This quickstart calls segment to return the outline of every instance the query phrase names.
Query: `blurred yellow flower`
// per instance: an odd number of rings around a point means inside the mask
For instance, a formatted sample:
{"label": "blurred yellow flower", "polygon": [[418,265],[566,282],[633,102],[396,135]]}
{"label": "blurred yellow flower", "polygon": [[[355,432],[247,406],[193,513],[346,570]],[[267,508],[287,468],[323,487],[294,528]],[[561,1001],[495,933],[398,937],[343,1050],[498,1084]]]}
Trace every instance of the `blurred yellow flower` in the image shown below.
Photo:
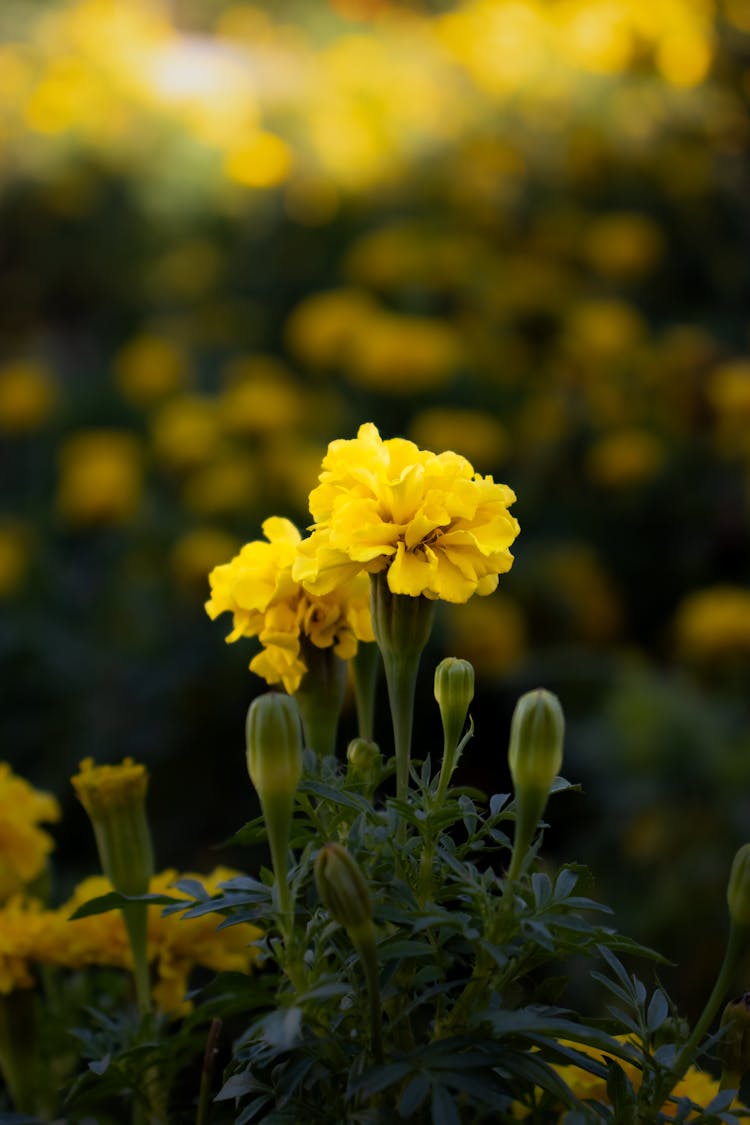
{"label": "blurred yellow flower", "polygon": [[56,505],[59,512],[66,521],[75,524],[115,523],[127,522],[136,514],[142,493],[143,475],[141,451],[136,436],[125,431],[99,429],[76,432],[64,441],[59,451],[59,469]]}
{"label": "blurred yellow flower", "polygon": [[729,585],[719,585],[692,592],[681,602],[674,619],[674,633],[678,654],[686,659],[706,662],[739,656],[746,657],[750,655],[750,589]]}
{"label": "blurred yellow flower", "polygon": [[226,640],[231,643],[242,636],[258,637],[263,648],[250,663],[250,669],[271,684],[282,683],[288,692],[296,691],[307,669],[302,644],[304,638],[320,649],[333,646],[338,656],[346,660],[355,655],[359,641],[373,641],[369,604],[369,584],[363,574],[327,590],[323,596],[310,595],[293,577],[292,570],[301,542],[300,534],[290,521],[272,516],[262,524],[267,541],[257,540],[245,545],[237,556],[228,563],[214,568],[210,575],[211,595],[205,607],[212,620],[223,612],[233,613],[233,629]]}
{"label": "blurred yellow flower", "polygon": [[36,981],[31,968],[38,959],[37,954],[42,940],[48,932],[49,912],[44,910],[39,902],[15,895],[0,907],[0,994],[6,995],[17,989],[34,987]]}
{"label": "blurred yellow flower", "polygon": [[236,537],[222,529],[208,526],[193,528],[181,535],[174,544],[170,556],[171,568],[179,583],[187,587],[200,586],[204,587],[206,573],[237,552],[240,544]]}
{"label": "blurred yellow flower", "polygon": [[[162,915],[162,906],[148,907],[148,959],[154,970],[153,997],[159,1008],[172,1016],[184,1015],[191,1008],[186,996],[190,974],[197,965],[213,970],[247,972],[260,955],[252,943],[261,936],[261,931],[247,922],[218,930],[221,919],[215,915],[203,915],[197,918],[183,918],[181,914]],[[32,955],[41,962],[71,968],[95,965],[126,969],[132,966],[130,948],[122,916],[119,910],[68,921],[75,910],[87,902],[112,890],[110,882],[101,875],[84,879],[75,889],[72,898],[54,912],[46,912],[51,924],[48,939],[40,938],[32,945]],[[153,875],[148,892],[183,898],[189,897],[174,887],[174,883],[183,878],[200,881],[211,896],[219,891],[219,885],[238,873],[226,868],[218,868],[206,876],[169,870]],[[65,920],[64,930],[58,923]]]}
{"label": "blurred yellow flower", "polygon": [[588,452],[586,464],[588,474],[595,483],[607,487],[615,488],[635,486],[648,481],[658,474],[665,461],[666,451],[661,440],[646,430],[631,428],[616,431],[600,438],[594,442]]}
{"label": "blurred yellow flower", "polygon": [[196,394],[190,394],[170,399],[157,409],[151,420],[152,443],[155,456],[169,468],[177,470],[184,470],[203,464],[213,456],[219,444],[220,430],[217,404],[213,398]]}
{"label": "blurred yellow flower", "polygon": [[565,625],[576,637],[593,644],[612,642],[618,635],[622,625],[622,605],[614,581],[594,551],[588,545],[573,543],[556,547],[544,562],[544,581],[547,587],[555,592]]}
{"label": "blurred yellow flower", "polygon": [[7,762],[0,762],[0,901],[23,889],[44,871],[47,857],[55,846],[52,838],[39,824],[59,821],[60,811],[58,803],[52,795],[35,789],[24,779],[15,775]]}
{"label": "blurred yellow flower", "polygon": [[606,276],[625,280],[645,274],[656,264],[662,255],[664,247],[664,238],[660,228],[650,217],[634,212],[609,213],[595,218],[584,232],[583,243],[583,255],[597,271]]}
{"label": "blurred yellow flower", "polygon": [[256,355],[239,357],[231,361],[225,371],[226,385],[219,395],[218,401],[221,424],[227,432],[245,435],[263,435],[296,426],[304,417],[304,402],[300,388],[280,361],[271,356]]}
{"label": "blurred yellow flower", "polygon": [[118,387],[126,399],[139,407],[148,406],[183,387],[188,377],[189,367],[187,357],[183,349],[169,338],[152,333],[146,333],[130,340],[115,356],[114,367]]}
{"label": "blurred yellow flower", "polygon": [[510,439],[506,428],[488,412],[450,407],[435,407],[420,412],[411,423],[408,436],[417,444],[425,448],[448,448],[460,450],[472,463],[489,466],[496,465],[508,456]]}
{"label": "blurred yellow flower", "polygon": [[247,511],[253,504],[257,496],[259,487],[258,474],[254,461],[245,454],[229,451],[219,455],[207,464],[194,470],[184,484],[182,496],[186,508],[200,516],[208,516]]}
{"label": "blurred yellow flower", "polygon": [[312,368],[324,370],[339,367],[346,362],[352,340],[365,329],[378,310],[373,298],[365,291],[356,289],[340,289],[314,294],[297,305],[288,319],[286,326],[286,340],[291,352]]}
{"label": "blurred yellow flower", "polygon": [[[555,1069],[574,1094],[583,1101],[589,1100],[607,1105],[611,1104],[607,1086],[607,1079],[582,1068],[572,1065],[555,1065]],[[672,1098],[688,1098],[698,1106],[704,1109],[719,1092],[719,1081],[710,1075],[691,1066],[684,1076],[676,1085],[672,1093]],[[598,1062],[606,1065],[606,1052],[575,1042],[562,1040],[563,1045],[576,1050]],[[642,1071],[635,1065],[619,1057],[617,1062],[637,1091],[642,1079]],[[550,1122],[562,1122],[568,1110],[561,1107],[554,1111],[555,1116],[549,1118]],[[674,1102],[669,1099],[662,1108],[668,1120],[673,1120]],[[517,1116],[522,1119],[526,1116],[523,1108],[516,1105]],[[619,1042],[628,1042],[628,1036],[618,1036]],[[685,1120],[690,1120],[695,1117],[695,1113],[690,1113]]]}
{"label": "blurred yellow flower", "polygon": [[259,130],[246,137],[239,138],[226,152],[224,160],[224,171],[227,178],[245,187],[256,189],[268,189],[278,186],[288,177],[292,164],[292,152],[286,142],[276,134]]}
{"label": "blurred yellow flower", "polygon": [[619,357],[641,341],[645,333],[645,325],[642,317],[634,307],[623,301],[602,298],[582,301],[573,306],[567,324],[569,345],[576,354],[592,358],[596,363]]}
{"label": "blurred yellow flower", "polygon": [[144,801],[148,784],[148,775],[144,765],[128,757],[120,764],[106,764],[96,765],[91,757],[80,762],[79,772],[71,778],[74,789],[90,818],[95,821],[109,816],[112,812]]}
{"label": "blurred yellow flower", "polygon": [[525,656],[527,644],[525,619],[517,602],[497,592],[492,598],[478,602],[473,600],[459,607],[448,606],[443,620],[446,632],[445,646],[448,651],[471,662],[478,675],[500,676],[517,667]]}
{"label": "blurred yellow flower", "polygon": [[373,573],[387,569],[390,592],[463,603],[475,593],[489,594],[496,588],[499,574],[508,571],[514,561],[509,549],[520,529],[507,507],[516,500],[511,488],[475,473],[468,460],[450,451],[437,455],[399,437],[384,442],[373,423],[361,425],[356,439],[330,442],[317,486],[310,495],[310,510],[315,521],[313,535],[302,544],[293,574],[312,592],[325,594],[345,579],[365,570]]}
{"label": "blurred yellow flower", "polygon": [[58,389],[51,371],[43,364],[30,360],[17,360],[0,365],[0,431],[11,433],[27,433],[37,430],[49,420],[57,404],[58,398]]}
{"label": "blurred yellow flower", "polygon": [[410,395],[444,385],[455,373],[460,363],[462,350],[458,336],[453,329],[437,320],[423,317],[385,312],[379,312],[363,323],[352,333],[343,366],[346,377],[356,385],[390,394]]}
{"label": "blurred yellow flower", "polygon": [[707,399],[714,410],[717,444],[722,454],[729,457],[750,455],[750,360],[739,359],[718,365],[710,374],[706,390]]}
{"label": "blurred yellow flower", "polygon": [[22,585],[28,568],[30,550],[31,530],[27,524],[19,520],[4,519],[0,521],[0,599],[9,598],[16,594]]}

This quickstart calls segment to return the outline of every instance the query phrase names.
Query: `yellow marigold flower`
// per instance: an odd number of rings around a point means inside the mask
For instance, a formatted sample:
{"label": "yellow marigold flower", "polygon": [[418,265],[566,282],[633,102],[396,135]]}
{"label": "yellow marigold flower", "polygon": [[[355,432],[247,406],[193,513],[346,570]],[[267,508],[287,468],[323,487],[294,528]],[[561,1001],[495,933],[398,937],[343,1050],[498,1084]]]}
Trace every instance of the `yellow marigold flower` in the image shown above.
{"label": "yellow marigold flower", "polygon": [[0,431],[23,433],[35,431],[48,421],[57,403],[58,391],[51,372],[44,366],[34,361],[20,359],[0,366]]}
{"label": "yellow marigold flower", "polygon": [[14,775],[8,763],[0,762],[0,902],[35,879],[43,871],[47,856],[55,846],[51,836],[39,826],[40,822],[58,821],[60,814],[59,806],[54,796],[34,789],[26,780]]}
{"label": "yellow marigold flower", "polygon": [[48,914],[38,902],[17,895],[12,897],[0,910],[0,994],[6,995],[17,989],[33,987],[35,981],[32,970],[40,940],[45,931]]}
{"label": "yellow marigold flower", "polygon": [[182,348],[171,339],[151,333],[146,333],[132,339],[117,353],[114,363],[115,376],[121,392],[128,401],[139,407],[148,406],[183,387],[188,377],[188,360]]}
{"label": "yellow marigold flower", "polygon": [[[190,1007],[184,1002],[190,974],[196,965],[217,971],[247,972],[260,955],[254,944],[262,932],[247,922],[218,930],[218,915],[210,914],[185,919],[180,913],[163,916],[161,905],[148,907],[148,960],[154,971],[153,999],[161,1009],[173,1015],[183,1015]],[[66,919],[84,903],[111,891],[112,885],[106,878],[98,876],[86,879],[76,887],[71,899],[56,912],[48,912],[50,939],[40,938],[30,945],[31,955],[39,961],[70,968],[82,968],[89,965],[127,969],[132,968],[132,958],[124,922],[120,910],[67,921],[65,931],[53,923]],[[149,891],[181,899],[189,897],[173,886],[179,879],[188,878],[201,882],[211,896],[219,891],[219,884],[233,877],[236,872],[226,868],[218,868],[206,876],[167,870],[155,875],[150,882]],[[2,951],[0,947],[0,974],[2,970]],[[2,932],[2,916],[0,912],[0,936]]]}
{"label": "yellow marigold flower", "polygon": [[120,765],[97,765],[89,758],[81,762],[80,772],[71,779],[74,788],[90,819],[94,830],[100,861],[104,872],[118,890],[125,894],[136,895],[144,893],[153,872],[153,857],[150,833],[145,811],[145,800],[149,777],[144,766],[127,757]]}
{"label": "yellow marigold flower", "polygon": [[[708,1074],[692,1066],[675,1087],[670,1098],[661,1109],[670,1120],[675,1107],[673,1099],[688,1098],[698,1106],[705,1107],[719,1093],[719,1082]],[[579,1099],[599,1102],[605,1105],[610,1105],[606,1079],[575,1065],[555,1067],[560,1076]],[[562,1041],[562,1045],[573,1048],[601,1063],[606,1063],[606,1053],[579,1043]],[[636,1090],[641,1085],[641,1071],[633,1064],[618,1058],[618,1062]],[[550,1121],[562,1121],[567,1111],[560,1107],[557,1117],[550,1117]],[[517,1116],[522,1118],[526,1115],[521,1107],[517,1106]],[[687,1120],[693,1120],[695,1113],[688,1115]],[[622,1043],[627,1041],[627,1037],[618,1037]]]}
{"label": "yellow marigold flower", "polygon": [[679,653],[688,660],[709,661],[730,657],[750,655],[750,589],[726,585],[719,585],[691,593],[683,601],[677,611],[674,628]]}
{"label": "yellow marigold flower", "polygon": [[339,657],[349,659],[356,654],[358,641],[373,641],[369,607],[369,587],[365,577],[352,575],[347,582],[332,586],[319,596],[308,593],[291,573],[302,541],[299,532],[289,520],[271,516],[261,526],[268,542],[257,540],[245,545],[237,556],[228,563],[214,568],[210,575],[211,597],[205,605],[211,619],[226,611],[233,613],[234,627],[226,641],[233,642],[242,636],[259,638],[264,649],[249,664],[250,669],[271,684],[282,683],[288,692],[295,692],[306,670],[302,642],[304,637],[321,649],[332,646]]}
{"label": "yellow marigold flower", "polygon": [[319,485],[310,495],[310,510],[316,522],[312,536],[302,544],[293,574],[313,593],[325,594],[341,582],[364,570],[375,573],[386,569],[391,593],[464,603],[474,594],[487,595],[496,588],[499,574],[509,571],[513,561],[509,548],[520,530],[517,521],[507,510],[516,498],[511,488],[475,473],[468,460],[451,451],[437,455],[400,438],[383,441],[373,423],[361,425],[356,439],[332,441],[324,458]]}
{"label": "yellow marigold flower", "polygon": [[133,434],[118,430],[96,429],[76,432],[64,441],[59,456],[59,475],[56,501],[58,509],[65,519],[75,524],[118,523],[126,522],[135,515],[141,498],[143,470],[141,451],[138,441]]}

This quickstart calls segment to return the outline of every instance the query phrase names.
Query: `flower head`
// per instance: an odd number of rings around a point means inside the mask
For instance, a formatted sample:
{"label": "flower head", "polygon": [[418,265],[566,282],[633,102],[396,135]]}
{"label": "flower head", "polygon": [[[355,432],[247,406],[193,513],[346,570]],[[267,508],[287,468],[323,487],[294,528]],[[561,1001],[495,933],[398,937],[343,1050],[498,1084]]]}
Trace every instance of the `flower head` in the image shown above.
{"label": "flower head", "polygon": [[34,789],[28,782],[14,774],[7,762],[0,764],[0,901],[4,900],[40,875],[43,870],[47,856],[53,850],[54,842],[50,835],[38,825],[42,822],[58,821],[60,815],[58,803],[52,795]]}
{"label": "flower head", "polygon": [[229,563],[215,567],[209,577],[212,592],[205,609],[213,620],[224,611],[232,612],[234,628],[226,640],[233,642],[242,636],[259,638],[264,649],[250,662],[250,669],[271,684],[282,683],[288,692],[295,692],[306,670],[302,642],[305,637],[318,649],[333,647],[338,656],[346,660],[355,655],[359,641],[371,641],[373,637],[369,608],[369,587],[365,576],[348,575],[346,581],[332,586],[322,595],[308,593],[293,576],[293,567],[299,551],[302,536],[289,520],[273,517],[263,523],[263,532],[267,539],[247,543]]}
{"label": "flower head", "polygon": [[517,522],[507,509],[516,499],[511,489],[475,472],[468,460],[451,451],[435,454],[399,437],[383,441],[373,423],[361,425],[356,439],[332,441],[324,458],[319,485],[310,495],[310,509],[315,521],[312,536],[301,545],[293,573],[312,593],[322,595],[362,571],[377,572],[386,570],[391,593],[462,603],[476,593],[486,596],[496,588],[499,574],[509,570],[513,561],[509,548],[520,530]]}
{"label": "flower head", "polygon": [[102,869],[118,891],[128,895],[144,894],[153,871],[153,854],[149,827],[145,811],[145,801],[148,779],[146,768],[127,757],[120,765],[96,765],[89,757],[80,763],[80,772],[71,779],[74,788],[89,817],[94,831]]}

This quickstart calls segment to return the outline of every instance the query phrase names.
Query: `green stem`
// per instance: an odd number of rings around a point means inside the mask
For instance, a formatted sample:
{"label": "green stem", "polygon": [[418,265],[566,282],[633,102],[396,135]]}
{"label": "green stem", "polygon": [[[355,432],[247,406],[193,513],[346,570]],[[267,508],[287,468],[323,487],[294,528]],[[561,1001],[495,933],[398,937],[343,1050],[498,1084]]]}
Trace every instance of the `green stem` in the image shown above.
{"label": "green stem", "polygon": [[335,653],[332,647],[321,649],[303,639],[302,650],[308,670],[302,680],[295,696],[302,722],[306,747],[314,749],[319,758],[335,754],[339,718],[346,690],[347,666]]}
{"label": "green stem", "polygon": [[208,1125],[210,1112],[211,1093],[217,1053],[217,1045],[223,1022],[217,1017],[212,1020],[209,1030],[203,1059],[198,1106],[196,1118],[196,1125]]}
{"label": "green stem", "polygon": [[147,943],[148,931],[148,906],[144,903],[128,903],[121,908],[130,944],[133,960],[133,970],[137,1002],[141,1017],[151,1012],[151,993]]}
{"label": "green stem", "polygon": [[372,930],[368,937],[360,939],[356,944],[364,970],[367,986],[370,1011],[371,1040],[373,1056],[376,1063],[381,1064],[384,1058],[382,1034],[382,1004],[380,992],[379,973],[374,937]]}
{"label": "green stem", "polygon": [[396,759],[396,794],[399,800],[406,800],[408,788],[415,691],[420,655],[389,653],[384,655],[384,662],[394,734],[394,743]]}
{"label": "green stem", "polygon": [[38,1108],[40,1074],[37,1065],[37,1026],[34,991],[30,989],[18,989],[0,997],[0,1069],[16,1110],[22,1114],[35,1115]]}
{"label": "green stem", "polygon": [[374,729],[375,698],[379,665],[380,653],[376,644],[360,642],[356,654],[350,663],[354,688],[358,723],[358,735],[363,739],[372,740]]}
{"label": "green stem", "polygon": [[723,961],[717,976],[713,989],[699,1018],[691,1034],[679,1053],[670,1071],[669,1082],[661,1086],[655,1099],[658,1110],[687,1070],[729,990],[736,965],[743,946],[747,938],[747,929],[732,922]]}

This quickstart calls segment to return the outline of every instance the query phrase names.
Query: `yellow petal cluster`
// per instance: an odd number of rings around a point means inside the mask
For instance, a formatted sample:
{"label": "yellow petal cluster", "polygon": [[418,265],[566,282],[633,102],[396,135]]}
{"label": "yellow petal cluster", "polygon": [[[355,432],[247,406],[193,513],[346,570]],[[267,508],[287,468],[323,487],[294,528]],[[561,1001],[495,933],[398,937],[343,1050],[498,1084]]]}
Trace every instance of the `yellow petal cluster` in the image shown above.
{"label": "yellow petal cluster", "polygon": [[[0,995],[35,984],[32,967],[42,964],[76,970],[92,966],[132,969],[132,957],[123,919],[119,909],[70,921],[71,914],[83,904],[112,890],[112,884],[103,875],[83,879],[67,902],[55,910],[44,909],[40,903],[16,895],[0,911]],[[148,909],[148,960],[152,968],[154,1001],[160,1009],[172,1015],[182,1015],[190,1008],[185,998],[192,970],[198,965],[216,971],[248,971],[259,956],[254,944],[262,932],[246,922],[219,930],[217,914],[209,914],[194,918],[183,918],[181,914],[162,915],[162,906],[154,905]],[[153,877],[149,891],[179,898],[188,898],[173,886],[179,878],[199,880],[210,895],[217,893],[220,884],[237,873],[229,869],[219,867],[207,876],[165,871]]]}
{"label": "yellow petal cluster", "polygon": [[90,818],[97,820],[122,807],[141,802],[145,799],[148,782],[148,776],[145,766],[128,757],[119,765],[96,765],[91,757],[80,762],[80,772],[72,777],[71,781],[79,798]]}
{"label": "yellow petal cluster", "polygon": [[435,454],[399,437],[383,441],[374,423],[362,424],[355,439],[332,441],[324,458],[318,486],[310,495],[310,509],[315,521],[313,534],[301,545],[293,573],[311,592],[322,595],[362,571],[376,572],[386,569],[391,593],[464,603],[474,594],[487,595],[497,587],[498,575],[508,571],[514,561],[509,549],[520,529],[508,508],[516,499],[512,489],[474,471],[467,459],[451,451]]}
{"label": "yellow petal cluster", "polygon": [[[669,1099],[662,1108],[667,1120],[672,1120],[675,1112],[674,1099],[688,1098],[698,1106],[705,1108],[719,1092],[719,1082],[709,1074],[691,1066],[684,1076],[676,1085]],[[583,1101],[588,1100],[610,1105],[606,1079],[575,1065],[555,1067],[560,1076],[576,1096]],[[562,1045],[573,1048],[606,1065],[605,1052],[578,1043],[562,1041]],[[637,1091],[643,1074],[636,1066],[618,1058],[618,1062]],[[562,1122],[567,1111],[561,1106],[556,1115],[550,1117],[550,1121]],[[514,1116],[523,1119],[527,1114],[523,1107],[517,1104],[514,1108]],[[693,1120],[697,1113],[691,1113],[685,1120]],[[622,1043],[629,1037],[618,1037]]]}
{"label": "yellow petal cluster", "polygon": [[53,838],[39,826],[40,822],[53,822],[58,820],[60,815],[59,805],[52,795],[35,790],[26,780],[15,775],[8,763],[0,762],[0,902],[33,880],[43,871],[47,856],[54,847]]}
{"label": "yellow petal cluster", "polygon": [[289,520],[272,516],[261,525],[267,541],[257,540],[246,544],[229,563],[215,567],[209,577],[212,594],[205,607],[212,620],[225,611],[233,613],[233,629],[226,640],[231,643],[241,637],[258,637],[263,647],[250,663],[250,669],[271,684],[282,683],[288,692],[296,691],[306,670],[302,643],[305,638],[318,648],[333,647],[338,656],[346,660],[355,655],[359,641],[373,641],[369,604],[369,587],[365,575],[350,574],[344,582],[332,585],[322,593],[309,593],[292,575],[302,542],[300,533]]}

